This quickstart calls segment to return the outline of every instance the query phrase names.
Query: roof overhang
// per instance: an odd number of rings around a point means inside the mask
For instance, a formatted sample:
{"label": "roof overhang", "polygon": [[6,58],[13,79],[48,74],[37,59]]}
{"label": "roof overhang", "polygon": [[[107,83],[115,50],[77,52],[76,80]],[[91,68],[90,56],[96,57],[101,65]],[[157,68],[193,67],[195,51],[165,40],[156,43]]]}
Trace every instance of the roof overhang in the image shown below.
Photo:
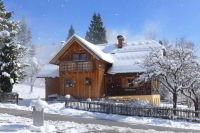
{"label": "roof overhang", "polygon": [[[97,59],[99,60],[101,59],[106,62],[112,64],[112,61],[108,61],[104,59],[97,54],[96,54],[94,50],[93,50],[83,42],[86,41],[86,40],[83,41],[82,38],[78,37],[77,35],[73,35],[64,45],[64,46],[53,58],[49,63],[52,64],[59,65],[59,59],[69,48],[75,41],[80,45],[88,52],[92,55]],[[92,44],[88,42],[86,42],[90,44],[90,46],[95,44]],[[104,52],[102,51],[101,50],[102,54],[104,54],[106,53],[102,53]]]}

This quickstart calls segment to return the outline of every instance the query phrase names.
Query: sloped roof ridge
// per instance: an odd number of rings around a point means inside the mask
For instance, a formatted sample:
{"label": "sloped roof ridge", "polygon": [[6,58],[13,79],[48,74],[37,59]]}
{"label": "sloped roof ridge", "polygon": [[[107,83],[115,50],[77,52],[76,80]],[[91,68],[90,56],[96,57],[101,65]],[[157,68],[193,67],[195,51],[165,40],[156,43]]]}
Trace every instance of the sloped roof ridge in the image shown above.
{"label": "sloped roof ridge", "polygon": [[74,37],[75,37],[79,40],[88,48],[93,52],[99,57],[103,60],[110,63],[113,63],[114,61],[110,55],[111,54],[108,54],[102,51],[99,47],[94,44],[91,43],[77,35],[74,35]]}

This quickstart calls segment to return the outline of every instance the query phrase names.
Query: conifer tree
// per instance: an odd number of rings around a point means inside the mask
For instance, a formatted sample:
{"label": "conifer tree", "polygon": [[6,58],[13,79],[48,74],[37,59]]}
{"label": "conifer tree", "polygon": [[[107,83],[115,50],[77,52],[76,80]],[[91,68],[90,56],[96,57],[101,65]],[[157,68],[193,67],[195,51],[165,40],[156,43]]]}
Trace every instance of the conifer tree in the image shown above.
{"label": "conifer tree", "polygon": [[106,32],[106,30],[103,24],[102,18],[101,17],[99,13],[97,15],[95,12],[92,18],[90,26],[88,27],[88,31],[86,33],[85,39],[90,42],[94,44],[98,44],[107,43]]}
{"label": "conifer tree", "polygon": [[68,30],[68,35],[67,40],[76,33],[75,32],[75,31],[72,25],[71,24],[69,31]]}
{"label": "conifer tree", "polygon": [[11,92],[14,84],[19,83],[20,80],[24,77],[24,73],[23,69],[25,66],[22,62],[22,58],[24,57],[26,49],[22,46],[16,41],[15,37],[17,33],[17,29],[18,25],[16,22],[12,21],[11,22],[12,12],[6,11],[5,7],[4,9],[4,4],[2,0],[0,0],[0,91],[7,92]]}
{"label": "conifer tree", "polygon": [[26,23],[25,18],[22,18],[19,23],[19,30],[16,36],[17,40],[19,41],[21,45],[28,47],[30,50],[32,43],[32,32],[30,28],[28,26],[27,21]]}
{"label": "conifer tree", "polygon": [[27,23],[24,18],[23,17],[19,24],[19,30],[16,38],[20,43],[21,45],[26,47],[27,49],[27,53],[25,57],[23,59],[25,63],[26,61],[27,66],[26,69],[24,69],[26,76],[25,80],[22,82],[30,85],[30,93],[34,91],[33,90],[34,84],[36,80],[37,74],[38,73],[40,69],[40,64],[39,66],[38,60],[35,56],[35,47],[32,43],[32,32],[31,28],[29,28]]}

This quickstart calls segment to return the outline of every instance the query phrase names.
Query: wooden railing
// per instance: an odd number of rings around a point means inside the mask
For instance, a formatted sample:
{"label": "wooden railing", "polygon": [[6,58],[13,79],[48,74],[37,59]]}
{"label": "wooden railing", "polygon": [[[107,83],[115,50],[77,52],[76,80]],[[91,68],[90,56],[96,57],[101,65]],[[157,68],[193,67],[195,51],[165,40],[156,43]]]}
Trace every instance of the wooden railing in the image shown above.
{"label": "wooden railing", "polygon": [[88,71],[95,70],[95,66],[93,62],[81,62],[83,61],[77,62],[69,61],[65,61],[61,63],[60,67],[60,71]]}
{"label": "wooden railing", "polygon": [[161,118],[165,119],[180,120],[184,120],[188,121],[199,122],[200,124],[200,112],[198,111],[189,110],[183,109],[177,109],[161,107],[143,107],[131,106],[124,104],[107,103],[103,102],[96,102],[80,101],[66,100],[65,103],[65,107],[76,109],[89,111],[93,112],[97,112],[110,114],[114,114],[132,116],[151,117]]}

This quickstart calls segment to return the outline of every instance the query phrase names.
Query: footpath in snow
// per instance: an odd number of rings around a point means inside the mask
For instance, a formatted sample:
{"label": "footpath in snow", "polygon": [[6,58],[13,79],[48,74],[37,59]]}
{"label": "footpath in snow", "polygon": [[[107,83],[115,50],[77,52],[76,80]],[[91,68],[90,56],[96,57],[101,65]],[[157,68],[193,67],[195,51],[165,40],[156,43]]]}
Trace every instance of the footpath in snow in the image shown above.
{"label": "footpath in snow", "polygon": [[36,127],[32,125],[32,119],[21,117],[14,116],[6,114],[0,114],[0,131],[1,133],[5,132],[6,133],[10,132],[15,133],[31,133],[35,132],[48,133],[60,132],[69,133],[78,133],[97,132],[106,132],[125,133],[161,133],[157,131],[150,129],[152,130],[135,129],[127,128],[112,126],[106,126],[94,124],[80,124],[72,122],[56,121],[45,121],[44,126],[40,127]]}

